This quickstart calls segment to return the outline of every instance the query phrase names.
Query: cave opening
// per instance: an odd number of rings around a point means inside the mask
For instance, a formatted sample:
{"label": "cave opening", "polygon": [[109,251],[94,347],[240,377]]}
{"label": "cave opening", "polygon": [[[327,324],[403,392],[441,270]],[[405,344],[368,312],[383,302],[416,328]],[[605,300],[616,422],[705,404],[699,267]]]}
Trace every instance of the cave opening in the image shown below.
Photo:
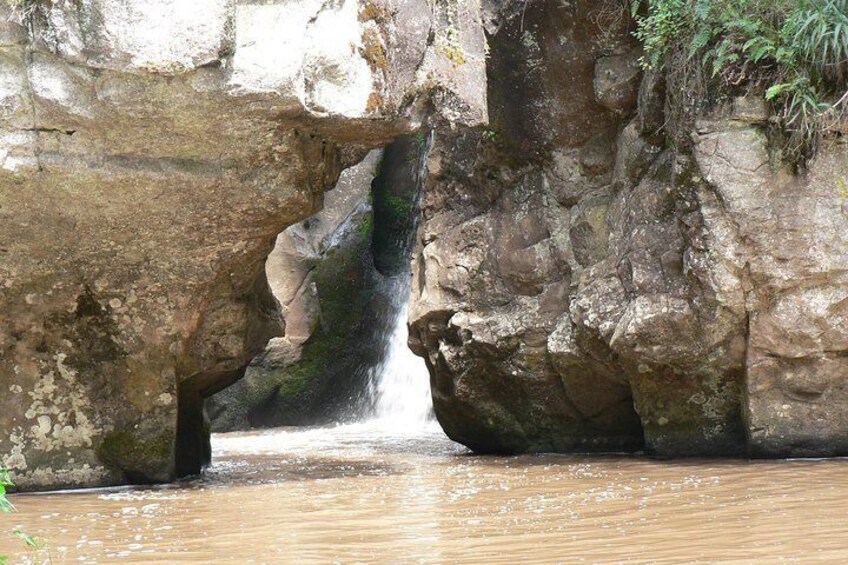
{"label": "cave opening", "polygon": [[[373,417],[433,418],[426,364],[408,349],[406,323],[411,281],[411,254],[418,223],[418,201],[428,140],[424,132],[399,138],[383,149],[369,154],[361,163],[343,172],[335,188],[326,194],[324,210],[281,232],[265,264],[260,283],[268,288],[254,287],[247,296],[266,294],[273,297],[273,307],[283,318],[284,333],[266,338],[267,346],[256,354],[249,363],[227,371],[199,373],[179,383],[176,476],[195,475],[211,462],[210,433],[288,426],[308,426],[357,421]],[[410,398],[415,406],[410,413]]]}

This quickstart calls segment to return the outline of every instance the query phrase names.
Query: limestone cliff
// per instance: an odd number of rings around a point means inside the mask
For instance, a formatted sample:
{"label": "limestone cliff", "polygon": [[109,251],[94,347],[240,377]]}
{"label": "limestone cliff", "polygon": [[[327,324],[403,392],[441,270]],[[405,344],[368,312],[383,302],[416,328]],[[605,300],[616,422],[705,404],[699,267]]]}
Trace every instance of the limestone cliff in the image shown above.
{"label": "limestone cliff", "polygon": [[[278,306],[269,291],[263,263],[280,231],[320,210],[323,192],[333,186],[341,170],[399,134],[416,130],[426,115],[438,114],[453,122],[481,123],[486,117],[482,15],[476,2],[370,1],[112,0],[55,1],[0,5],[0,384],[0,451],[20,486],[27,489],[169,480],[198,470],[209,455],[201,408],[203,398],[237,380],[268,339],[284,332]],[[455,65],[450,47],[463,49],[464,65]]]}

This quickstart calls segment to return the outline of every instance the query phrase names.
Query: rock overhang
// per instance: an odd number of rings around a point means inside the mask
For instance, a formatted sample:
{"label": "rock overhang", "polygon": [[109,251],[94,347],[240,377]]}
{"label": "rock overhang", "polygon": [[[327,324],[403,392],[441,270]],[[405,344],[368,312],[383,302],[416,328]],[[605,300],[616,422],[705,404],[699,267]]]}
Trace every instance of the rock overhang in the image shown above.
{"label": "rock overhang", "polygon": [[[431,118],[475,125],[486,119],[485,88],[468,88],[485,83],[484,40],[476,4],[437,2],[435,11],[425,2],[231,2],[86,0],[37,4],[21,26],[7,3],[0,4],[0,270],[0,384],[11,392],[0,399],[0,447],[20,486],[29,489],[169,480],[181,469],[197,470],[206,454],[200,397],[238,378],[250,358],[283,329],[264,275],[264,261],[278,232],[320,209],[323,192],[333,187],[341,168]],[[443,45],[433,40],[447,28],[468,56],[461,63],[450,59]]]}

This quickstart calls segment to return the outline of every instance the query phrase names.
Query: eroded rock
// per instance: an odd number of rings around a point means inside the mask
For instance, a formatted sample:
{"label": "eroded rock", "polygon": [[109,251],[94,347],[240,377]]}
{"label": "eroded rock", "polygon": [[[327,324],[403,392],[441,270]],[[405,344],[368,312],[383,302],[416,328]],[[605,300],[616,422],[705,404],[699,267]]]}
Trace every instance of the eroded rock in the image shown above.
{"label": "eroded rock", "polygon": [[[284,328],[265,276],[264,262],[279,232],[321,209],[323,192],[334,185],[341,170],[399,134],[415,130],[433,107],[449,120],[474,124],[485,120],[484,42],[479,6],[437,1],[435,13],[427,2],[240,2],[63,0],[37,5],[27,29],[12,22],[9,3],[0,4],[0,271],[0,382],[7,392],[0,399],[0,450],[23,489],[172,480],[177,474],[196,472],[208,457],[208,439],[200,408],[204,398],[238,379],[250,359]],[[464,60],[427,38],[449,34]]]}
{"label": "eroded rock", "polygon": [[[450,437],[480,451],[589,451],[632,450],[643,447],[642,431],[627,380],[621,375],[615,353],[603,345],[601,338],[574,322],[573,304],[584,265],[603,261],[608,257],[615,139],[623,119],[596,99],[593,84],[596,62],[604,53],[597,27],[592,23],[601,8],[586,1],[567,6],[532,5],[508,15],[491,41],[489,92],[491,125],[489,129],[438,135],[429,159],[419,249],[416,260],[411,317],[411,347],[428,361],[437,417]],[[627,295],[622,283],[596,288],[605,298],[590,307],[623,309]],[[627,47],[626,29],[614,42]]]}
{"label": "eroded rock", "polygon": [[696,141],[696,155],[705,179],[703,206],[712,247],[720,251],[729,279],[735,273],[745,294],[745,306],[749,314],[744,405],[751,453],[762,456],[824,456],[848,453],[844,439],[848,426],[844,404],[845,367],[843,361],[846,344],[843,304],[847,255],[845,226],[846,212],[843,187],[848,176],[848,147],[834,142],[824,147],[802,175],[794,175],[770,158],[765,133],[745,120],[741,123],[735,110],[729,120],[702,121]]}
{"label": "eroded rock", "polygon": [[[411,346],[429,362],[437,416],[451,437],[482,451],[643,449],[659,456],[705,455],[807,456],[845,454],[843,291],[844,286],[846,145],[831,140],[804,173],[794,174],[770,149],[767,107],[751,97],[735,99],[702,116],[688,146],[677,152],[665,147],[665,85],[662,76],[649,71],[639,85],[625,31],[598,30],[589,23],[613,9],[612,3],[574,3],[549,18],[544,5],[491,10],[492,50],[489,65],[490,128],[438,135],[429,162],[413,298]],[[550,88],[568,79],[569,88]]]}
{"label": "eroded rock", "polygon": [[380,152],[374,151],[361,163],[343,172],[335,189],[326,195],[323,210],[280,234],[268,259],[266,269],[271,289],[280,306],[285,325],[284,335],[271,339],[264,351],[251,362],[243,379],[210,398],[206,404],[213,432],[262,427],[324,423],[346,411],[356,410],[356,391],[364,389],[366,375],[360,374],[377,357],[382,346],[370,337],[369,329],[377,323],[375,308],[380,287],[379,275],[375,274],[370,251],[374,222],[370,195],[371,183],[381,159]]}

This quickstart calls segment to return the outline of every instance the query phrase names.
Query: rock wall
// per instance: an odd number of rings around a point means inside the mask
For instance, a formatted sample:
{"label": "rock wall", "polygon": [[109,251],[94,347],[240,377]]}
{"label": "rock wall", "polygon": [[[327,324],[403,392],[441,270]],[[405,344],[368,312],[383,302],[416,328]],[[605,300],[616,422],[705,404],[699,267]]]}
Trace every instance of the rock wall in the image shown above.
{"label": "rock wall", "polygon": [[[202,399],[235,381],[271,337],[283,334],[283,323],[265,277],[264,262],[281,230],[320,210],[323,192],[334,185],[341,170],[399,134],[415,130],[426,115],[438,114],[454,122],[481,123],[486,117],[482,16],[476,2],[375,1],[277,1],[59,0],[33,3],[31,10],[0,3],[0,380],[0,452],[22,489],[168,480],[198,470],[208,457],[208,434],[202,419]],[[454,64],[455,47],[464,53],[463,66]]]}
{"label": "rock wall", "polygon": [[375,322],[372,307],[379,289],[379,280],[375,275],[370,250],[374,219],[371,204],[371,183],[381,158],[381,152],[373,152],[363,162],[343,172],[335,189],[326,195],[323,210],[280,234],[265,266],[272,292],[280,304],[285,326],[285,335],[271,340],[262,353],[252,360],[243,379],[208,399],[206,404],[213,432],[280,425],[315,425],[355,410],[358,399],[355,392],[364,390],[366,376],[362,373],[378,354],[380,345],[366,338]]}
{"label": "rock wall", "polygon": [[273,0],[256,4],[242,0],[53,0],[0,5],[0,382],[0,453],[23,489],[161,481],[198,471],[210,455],[203,400],[238,380],[270,338],[305,336],[289,312],[289,331],[265,275],[265,261],[279,233],[321,209],[324,191],[371,149],[421,129],[426,119],[438,127],[428,160],[411,309],[411,346],[429,362],[437,417],[451,437],[481,451],[645,450],[660,455],[810,456],[847,454],[845,290],[845,200],[848,171],[845,142],[832,138],[800,174],[783,165],[771,142],[767,112],[750,97],[725,101],[703,115],[675,150],[665,144],[664,83],[660,76],[642,76],[626,8],[618,0],[561,2],[380,0]]}
{"label": "rock wall", "polygon": [[845,184],[848,177],[848,146],[830,139],[806,171],[793,175],[772,150],[766,109],[752,97],[721,103],[697,123],[690,144],[674,151],[664,143],[664,86],[662,77],[641,75],[620,2],[529,3],[522,10],[508,9],[492,20],[488,63],[490,126],[438,133],[429,161],[413,288],[411,347],[428,361],[437,417],[450,437],[482,452],[640,450],[662,456],[701,455],[807,456],[845,454],[848,429],[843,400],[848,371],[844,370]]}
{"label": "rock wall", "polygon": [[767,114],[750,112],[749,105],[739,101],[723,115],[700,121],[695,139],[697,170],[693,179],[703,219],[706,245],[711,252],[710,272],[720,302],[745,320],[744,330],[739,332],[747,345],[743,364],[745,376],[742,403],[750,453],[756,456],[830,456],[848,454],[848,412],[845,407],[848,367],[843,359],[848,348],[848,328],[846,324],[846,269],[848,265],[848,209],[846,205],[848,174],[848,144],[843,140],[829,140],[803,173],[795,176],[770,153],[767,135]]}

